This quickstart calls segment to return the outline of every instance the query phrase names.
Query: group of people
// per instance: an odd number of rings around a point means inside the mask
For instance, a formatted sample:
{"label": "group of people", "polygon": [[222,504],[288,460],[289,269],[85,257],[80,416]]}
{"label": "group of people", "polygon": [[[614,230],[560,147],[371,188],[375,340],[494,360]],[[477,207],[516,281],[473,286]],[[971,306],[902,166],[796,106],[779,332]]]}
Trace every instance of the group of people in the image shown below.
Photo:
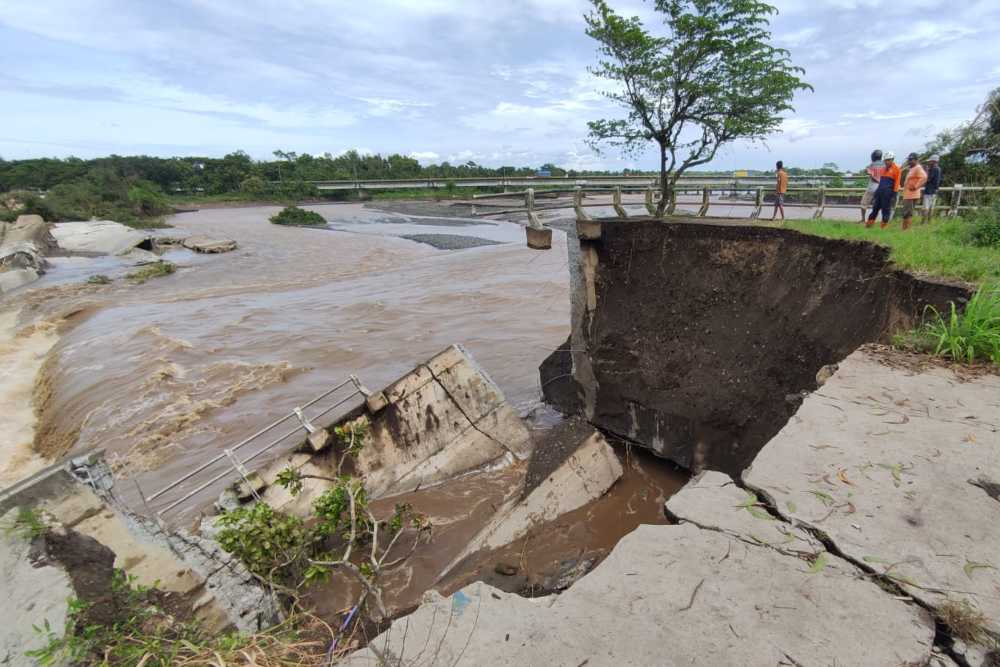
{"label": "group of people", "polygon": [[881,229],[889,227],[900,189],[902,189],[902,230],[909,230],[916,210],[921,203],[922,222],[927,223],[931,217],[942,178],[938,155],[929,156],[926,169],[922,166],[916,153],[909,153],[906,162],[906,178],[902,178],[902,169],[895,162],[895,154],[889,151],[874,150],[871,156],[871,162],[866,170],[870,183],[862,199],[861,205],[865,209],[872,208],[866,219],[866,227],[872,227],[881,212]]}
{"label": "group of people", "polygon": [[[932,155],[927,160],[927,169],[922,166],[916,153],[909,153],[906,163],[906,178],[902,177],[903,171],[895,162],[895,154],[890,151],[875,150],[871,155],[871,162],[866,170],[870,182],[862,198],[861,204],[863,211],[871,210],[866,219],[866,227],[872,227],[881,213],[881,229],[889,227],[900,189],[902,189],[902,229],[907,231],[911,227],[914,214],[920,203],[923,224],[930,220],[942,180],[942,173],[938,155]],[[789,178],[782,161],[777,161],[776,166],[775,204],[772,221],[779,215],[784,220],[784,202],[788,187]]]}

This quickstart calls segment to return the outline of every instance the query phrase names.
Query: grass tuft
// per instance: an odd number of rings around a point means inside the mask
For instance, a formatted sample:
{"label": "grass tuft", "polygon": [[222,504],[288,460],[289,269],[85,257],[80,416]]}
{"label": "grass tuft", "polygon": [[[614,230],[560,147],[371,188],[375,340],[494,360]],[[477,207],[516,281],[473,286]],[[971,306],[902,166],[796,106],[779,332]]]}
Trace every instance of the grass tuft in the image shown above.
{"label": "grass tuft", "polygon": [[969,643],[980,643],[986,636],[986,616],[966,599],[958,601],[949,600],[937,608],[937,612],[940,619],[948,628],[953,637]]}
{"label": "grass tuft", "polygon": [[176,271],[176,265],[168,261],[162,260],[144,266],[131,273],[127,274],[126,278],[132,281],[136,284],[141,284],[151,279],[172,274]]}
{"label": "grass tuft", "polygon": [[965,363],[985,360],[1000,365],[1000,286],[985,286],[979,288],[961,313],[953,302],[946,317],[933,308],[928,308],[928,317],[922,326],[915,330],[897,337],[899,344]]}

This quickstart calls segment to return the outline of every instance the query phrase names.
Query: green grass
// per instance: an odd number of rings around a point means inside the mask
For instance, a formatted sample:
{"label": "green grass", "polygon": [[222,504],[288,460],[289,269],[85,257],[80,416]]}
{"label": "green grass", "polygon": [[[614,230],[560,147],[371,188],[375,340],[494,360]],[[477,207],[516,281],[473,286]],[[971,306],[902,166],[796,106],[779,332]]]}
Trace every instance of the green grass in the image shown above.
{"label": "green grass", "polygon": [[943,314],[929,307],[922,326],[910,332],[898,336],[896,342],[902,346],[914,348],[961,362],[989,361],[1000,365],[1000,287],[996,286],[981,286],[960,313],[953,302],[948,312]]}
{"label": "green grass", "polygon": [[868,228],[857,222],[822,220],[788,220],[785,226],[802,232],[830,238],[869,241],[890,247],[890,259],[901,268],[914,272],[975,283],[1000,283],[1000,248],[975,246],[969,243],[969,223],[963,219],[934,219],[929,225],[915,224],[910,230],[903,232],[897,219],[889,229],[883,230],[878,227]]}
{"label": "green grass", "polygon": [[151,279],[168,275],[176,272],[176,265],[168,261],[161,260],[141,267],[137,270],[131,273],[127,274],[126,278],[132,281],[136,284],[141,284]]}

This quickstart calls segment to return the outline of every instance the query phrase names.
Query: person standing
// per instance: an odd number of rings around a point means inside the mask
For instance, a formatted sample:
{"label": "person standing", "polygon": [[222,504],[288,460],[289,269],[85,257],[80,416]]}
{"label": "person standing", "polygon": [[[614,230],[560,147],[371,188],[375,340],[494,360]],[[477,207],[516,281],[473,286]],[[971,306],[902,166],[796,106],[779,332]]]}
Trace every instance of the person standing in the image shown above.
{"label": "person standing", "polygon": [[910,228],[915,209],[920,201],[921,191],[928,178],[927,173],[919,162],[919,156],[915,153],[910,153],[907,158],[908,170],[903,189],[903,205],[902,212],[903,218],[902,229],[906,230]]}
{"label": "person standing", "polygon": [[788,173],[784,170],[782,161],[776,161],[776,168],[775,204],[772,216],[772,222],[780,211],[781,220],[785,220],[784,205],[785,197],[787,193],[788,185]]}
{"label": "person standing", "polygon": [[871,161],[866,170],[869,179],[869,183],[866,191],[862,196],[861,202],[862,214],[862,222],[864,221],[867,210],[873,205],[874,195],[878,187],[881,176],[884,169],[882,162],[883,154],[881,150],[877,149],[870,154]]}
{"label": "person standing", "polygon": [[883,157],[884,169],[880,176],[879,183],[873,198],[873,206],[866,223],[866,227],[872,227],[879,213],[881,213],[882,219],[881,228],[885,230],[889,225],[900,186],[901,172],[899,166],[895,164],[895,157],[893,151],[886,151]]}
{"label": "person standing", "polygon": [[927,224],[933,215],[933,211],[936,201],[937,194],[941,185],[942,179],[942,171],[939,165],[940,156],[935,154],[929,157],[927,161],[927,180],[924,186],[922,203],[923,207],[921,224]]}

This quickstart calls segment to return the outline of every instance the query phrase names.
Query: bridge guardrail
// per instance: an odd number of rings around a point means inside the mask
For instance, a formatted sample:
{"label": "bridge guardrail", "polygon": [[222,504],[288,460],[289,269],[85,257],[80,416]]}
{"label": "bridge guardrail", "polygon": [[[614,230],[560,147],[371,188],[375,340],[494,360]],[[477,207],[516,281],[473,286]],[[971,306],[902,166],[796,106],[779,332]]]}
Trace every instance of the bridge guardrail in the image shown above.
{"label": "bridge guardrail", "polygon": [[[304,432],[308,436],[316,430],[312,422],[326,416],[349,401],[359,396],[365,398],[371,393],[353,373],[348,378],[266,426],[179,478],[161,488],[149,496],[142,495],[143,502],[147,505],[187,482],[205,477],[215,469],[223,468],[206,481],[175,499],[155,513],[157,518],[161,518],[176,507],[226,478],[242,478],[252,493],[256,494],[248,478],[250,474],[245,466],[292,436]],[[243,459],[238,456],[238,450],[257,440],[282,424],[293,419],[297,421],[296,426]],[[337,397],[336,401],[308,419],[303,411],[330,397]],[[342,392],[349,387],[354,387],[348,394]]]}

